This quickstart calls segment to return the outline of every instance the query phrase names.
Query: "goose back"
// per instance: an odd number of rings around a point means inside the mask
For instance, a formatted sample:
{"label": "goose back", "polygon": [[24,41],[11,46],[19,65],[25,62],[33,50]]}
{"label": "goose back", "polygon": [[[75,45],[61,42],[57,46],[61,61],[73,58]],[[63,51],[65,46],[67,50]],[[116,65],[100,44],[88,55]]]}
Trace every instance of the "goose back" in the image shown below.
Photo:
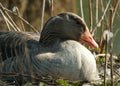
{"label": "goose back", "polygon": [[36,45],[36,42],[37,44],[39,37],[38,39],[39,35],[38,36],[34,36],[30,33],[20,32],[12,31],[8,31],[6,32],[0,32],[0,51],[2,59],[1,60],[3,61],[7,59],[7,58],[14,57],[18,55],[18,56],[22,54],[23,56],[25,53],[25,47],[31,49],[31,45],[34,45],[32,44]]}

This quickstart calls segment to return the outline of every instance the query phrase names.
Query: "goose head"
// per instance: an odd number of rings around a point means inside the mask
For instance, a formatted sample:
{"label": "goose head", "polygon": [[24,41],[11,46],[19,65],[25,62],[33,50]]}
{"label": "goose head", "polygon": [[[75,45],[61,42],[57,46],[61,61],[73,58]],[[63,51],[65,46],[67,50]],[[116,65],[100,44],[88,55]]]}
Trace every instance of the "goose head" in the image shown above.
{"label": "goose head", "polygon": [[56,41],[57,40],[59,39],[60,41],[69,40],[74,40],[82,43],[92,47],[93,48],[98,48],[98,44],[95,41],[91,35],[87,26],[83,19],[77,15],[73,13],[67,12],[66,13],[62,13],[55,16],[49,19],[43,28],[43,29],[41,33],[40,42],[47,46],[50,45],[54,44]]}

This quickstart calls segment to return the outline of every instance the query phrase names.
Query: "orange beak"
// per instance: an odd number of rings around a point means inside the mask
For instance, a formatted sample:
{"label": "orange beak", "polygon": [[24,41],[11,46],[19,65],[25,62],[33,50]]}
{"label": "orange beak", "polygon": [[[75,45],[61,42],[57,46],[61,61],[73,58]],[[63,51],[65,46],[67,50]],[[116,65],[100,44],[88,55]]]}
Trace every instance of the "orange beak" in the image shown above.
{"label": "orange beak", "polygon": [[84,44],[96,49],[98,48],[98,44],[96,43],[88,29],[87,29],[85,33],[81,36],[80,41]]}

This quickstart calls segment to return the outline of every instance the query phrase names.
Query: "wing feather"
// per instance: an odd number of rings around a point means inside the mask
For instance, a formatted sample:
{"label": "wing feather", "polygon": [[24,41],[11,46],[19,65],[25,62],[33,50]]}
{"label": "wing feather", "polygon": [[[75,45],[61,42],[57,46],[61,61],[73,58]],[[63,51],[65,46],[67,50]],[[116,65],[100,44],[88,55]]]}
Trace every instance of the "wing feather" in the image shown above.
{"label": "wing feather", "polygon": [[0,32],[0,54],[2,58],[2,61],[6,60],[7,58],[14,57],[18,55],[25,54],[25,49],[26,47],[30,49],[32,48],[30,46],[35,43],[38,43],[39,37],[39,35],[38,34],[30,33],[22,32],[12,31],[8,31],[6,32]]}

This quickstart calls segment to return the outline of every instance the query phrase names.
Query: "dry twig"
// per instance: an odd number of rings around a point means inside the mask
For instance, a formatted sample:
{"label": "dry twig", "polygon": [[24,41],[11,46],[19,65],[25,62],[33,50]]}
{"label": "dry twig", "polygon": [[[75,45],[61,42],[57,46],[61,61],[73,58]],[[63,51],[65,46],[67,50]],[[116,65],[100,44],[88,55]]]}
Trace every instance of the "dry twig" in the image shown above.
{"label": "dry twig", "polygon": [[[31,28],[34,32],[39,33],[39,31],[36,31],[38,30],[34,27],[32,25],[19,15],[18,15],[15,13],[14,13],[6,8],[4,7],[3,6],[3,11],[6,11],[12,14],[17,17],[30,27],[31,27]],[[0,4],[1,4],[1,3],[0,2]]]}
{"label": "dry twig", "polygon": [[104,18],[105,15],[107,11],[110,4],[111,0],[109,0],[105,10],[103,14],[98,22],[95,27],[96,29],[95,28],[92,32],[92,36],[94,36],[94,34],[97,29],[96,27],[98,27],[101,23]]}

